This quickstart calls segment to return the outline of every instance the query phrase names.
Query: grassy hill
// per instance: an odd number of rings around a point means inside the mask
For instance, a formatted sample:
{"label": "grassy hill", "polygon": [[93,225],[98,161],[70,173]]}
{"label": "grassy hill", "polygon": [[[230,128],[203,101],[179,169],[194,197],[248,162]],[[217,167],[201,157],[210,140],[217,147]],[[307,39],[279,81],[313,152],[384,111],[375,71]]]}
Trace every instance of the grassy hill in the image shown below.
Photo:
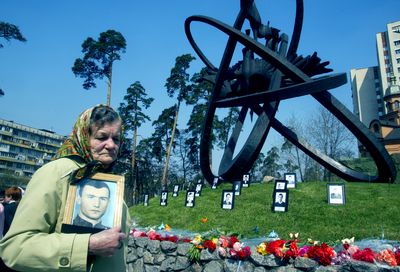
{"label": "grassy hill", "polygon": [[[168,206],[159,206],[160,201],[159,197],[151,198],[147,207],[142,204],[130,208],[130,214],[141,227],[158,226],[162,223],[170,225],[172,229],[179,229],[202,233],[214,229],[218,229],[228,232],[237,232],[248,238],[268,235],[273,229],[283,238],[288,238],[288,233],[299,233],[301,239],[311,238],[322,241],[335,241],[339,239],[355,237],[357,241],[366,238],[382,238],[400,241],[400,184],[345,183],[346,203],[342,205],[328,205],[327,200],[327,184],[322,182],[299,183],[295,189],[289,189],[289,207],[287,213],[275,213],[271,211],[272,197],[274,185],[272,183],[252,184],[247,188],[242,188],[241,195],[235,197],[235,206],[233,210],[224,210],[220,207],[222,189],[231,189],[232,185],[228,183],[220,185],[217,189],[213,190],[209,186],[204,186],[200,197],[196,197],[195,208],[185,207],[185,192],[181,191],[178,197],[173,197],[171,192],[168,197]],[[201,222],[202,217],[209,220],[205,223]],[[253,230],[256,226],[260,229],[258,233]]]}

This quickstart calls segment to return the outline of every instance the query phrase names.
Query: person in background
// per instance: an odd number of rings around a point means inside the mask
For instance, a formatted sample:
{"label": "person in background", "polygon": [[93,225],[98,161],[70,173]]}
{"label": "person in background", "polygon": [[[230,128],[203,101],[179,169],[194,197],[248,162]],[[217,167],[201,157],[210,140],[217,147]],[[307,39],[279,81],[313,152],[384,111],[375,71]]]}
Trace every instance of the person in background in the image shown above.
{"label": "person in background", "polygon": [[3,202],[4,210],[4,219],[3,236],[7,233],[10,227],[15,215],[18,205],[19,201],[21,200],[22,194],[21,190],[18,187],[14,186],[5,190],[5,197]]}
{"label": "person in background", "polygon": [[4,207],[1,201],[0,202],[0,240],[1,240],[3,236],[4,226]]}
{"label": "person in background", "polygon": [[123,134],[121,118],[112,108],[104,105],[98,105],[84,111],[77,119],[72,132],[57,152],[52,161],[44,165],[35,172],[26,189],[24,197],[20,203],[12,225],[5,237],[0,242],[0,254],[7,266],[19,271],[87,271],[95,272],[126,271],[127,235],[129,231],[130,223],[126,205],[123,206],[121,225],[92,234],[88,233],[62,233],[61,228],[65,211],[68,191],[70,183],[79,184],[80,180],[98,172],[110,172],[120,152]]}

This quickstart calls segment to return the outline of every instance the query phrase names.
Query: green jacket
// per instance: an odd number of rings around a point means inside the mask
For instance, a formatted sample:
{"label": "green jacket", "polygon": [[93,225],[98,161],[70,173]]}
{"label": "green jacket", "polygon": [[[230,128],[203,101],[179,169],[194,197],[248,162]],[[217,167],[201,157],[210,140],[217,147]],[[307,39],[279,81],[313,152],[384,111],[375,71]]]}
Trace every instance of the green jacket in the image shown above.
{"label": "green jacket", "polygon": [[[90,234],[71,234],[61,233],[61,227],[63,219],[69,185],[69,177],[71,172],[85,165],[67,158],[62,158],[48,163],[36,171],[28,185],[26,192],[19,205],[10,229],[0,243],[0,256],[8,266],[18,271],[89,271],[98,272],[105,271],[126,272],[126,263],[127,241],[124,241],[124,247],[116,252],[111,258],[97,256],[88,258],[88,246]],[[126,205],[124,205],[121,228],[125,233],[129,233],[129,222]]]}

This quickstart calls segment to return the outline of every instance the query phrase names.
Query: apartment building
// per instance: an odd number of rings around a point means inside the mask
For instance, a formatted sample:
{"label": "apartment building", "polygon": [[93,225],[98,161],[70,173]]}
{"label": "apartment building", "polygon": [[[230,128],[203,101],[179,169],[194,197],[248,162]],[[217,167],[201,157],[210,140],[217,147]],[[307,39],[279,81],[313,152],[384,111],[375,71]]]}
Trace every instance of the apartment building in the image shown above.
{"label": "apartment building", "polygon": [[393,83],[393,77],[398,84],[400,81],[400,21],[387,24],[386,29],[388,30],[376,34],[376,39],[377,57],[378,65],[373,67],[356,69],[352,69],[350,73],[353,102],[353,111],[368,128],[372,120],[376,120],[388,113],[384,100],[385,92]]}
{"label": "apartment building", "polygon": [[65,136],[59,135],[47,130],[34,128],[16,123],[11,121],[0,119],[0,174],[3,173],[13,174],[19,176],[31,177],[35,171],[45,163],[51,160],[53,156],[65,139]]}
{"label": "apartment building", "polygon": [[[400,21],[387,24],[386,31],[382,32],[376,34],[376,45],[378,66],[358,69],[352,69],[350,73],[353,102],[353,111],[366,126],[377,135],[377,136],[384,144],[390,154],[400,154],[400,89],[399,85],[400,79]],[[359,145],[359,150],[363,155],[363,147]]]}

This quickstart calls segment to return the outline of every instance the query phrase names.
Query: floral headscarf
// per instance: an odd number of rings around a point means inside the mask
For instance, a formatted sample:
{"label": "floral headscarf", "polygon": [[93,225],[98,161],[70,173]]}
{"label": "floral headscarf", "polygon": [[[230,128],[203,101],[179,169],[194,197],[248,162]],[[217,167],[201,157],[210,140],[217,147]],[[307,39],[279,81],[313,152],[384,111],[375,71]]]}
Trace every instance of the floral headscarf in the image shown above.
{"label": "floral headscarf", "polygon": [[[52,160],[54,160],[65,157],[71,157],[76,156],[82,159],[87,163],[84,167],[79,169],[72,175],[72,179],[76,182],[94,172],[96,172],[100,169],[105,170],[101,162],[93,160],[93,157],[91,153],[89,135],[90,124],[90,120],[92,113],[95,108],[100,106],[105,107],[109,107],[103,104],[99,104],[82,112],[75,123],[72,133],[71,133],[58,150]],[[121,140],[120,147],[123,142],[123,130],[121,133]]]}
{"label": "floral headscarf", "polygon": [[75,123],[72,133],[68,137],[58,150],[53,158],[53,160],[60,158],[72,156],[78,156],[88,163],[94,160],[90,151],[89,134],[90,122],[90,118],[95,106],[86,110],[82,113],[80,115]]}

